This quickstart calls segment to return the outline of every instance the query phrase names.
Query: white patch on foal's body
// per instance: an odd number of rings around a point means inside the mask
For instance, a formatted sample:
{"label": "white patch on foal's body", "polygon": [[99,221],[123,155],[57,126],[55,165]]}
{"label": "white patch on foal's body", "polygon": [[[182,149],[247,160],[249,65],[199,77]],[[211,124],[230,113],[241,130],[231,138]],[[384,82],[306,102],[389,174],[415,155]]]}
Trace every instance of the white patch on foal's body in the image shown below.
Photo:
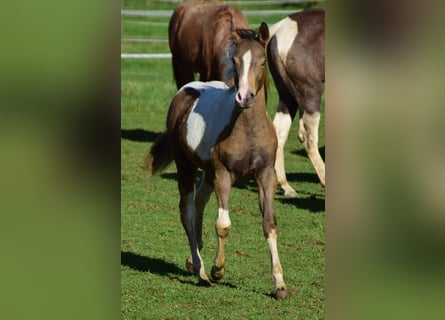
{"label": "white patch on foal's body", "polygon": [[224,82],[219,81],[203,82],[196,81],[188,84],[183,87],[189,87],[199,91],[200,94],[193,105],[187,120],[187,133],[186,137],[187,143],[197,154],[203,161],[211,161],[211,150],[215,144],[216,140],[223,129],[230,121],[233,110],[235,106],[235,90],[226,86]]}
{"label": "white patch on foal's body", "polygon": [[288,17],[286,17],[270,27],[269,30],[271,39],[275,35],[277,39],[277,47],[278,53],[281,59],[284,64],[286,63],[287,56],[290,49],[294,41],[294,40],[298,33],[298,26],[297,21],[293,20]]}

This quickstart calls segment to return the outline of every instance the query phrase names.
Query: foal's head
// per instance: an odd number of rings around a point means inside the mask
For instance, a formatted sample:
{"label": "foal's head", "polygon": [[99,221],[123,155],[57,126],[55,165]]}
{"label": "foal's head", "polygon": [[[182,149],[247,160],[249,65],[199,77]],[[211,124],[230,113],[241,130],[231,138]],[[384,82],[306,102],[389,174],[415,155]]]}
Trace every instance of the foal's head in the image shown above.
{"label": "foal's head", "polygon": [[236,100],[242,108],[247,108],[252,106],[257,95],[260,91],[265,85],[267,75],[265,46],[269,37],[269,31],[266,24],[262,22],[257,36],[252,30],[238,30],[233,33],[235,47],[232,58],[234,71],[235,86],[237,90],[236,96]]}

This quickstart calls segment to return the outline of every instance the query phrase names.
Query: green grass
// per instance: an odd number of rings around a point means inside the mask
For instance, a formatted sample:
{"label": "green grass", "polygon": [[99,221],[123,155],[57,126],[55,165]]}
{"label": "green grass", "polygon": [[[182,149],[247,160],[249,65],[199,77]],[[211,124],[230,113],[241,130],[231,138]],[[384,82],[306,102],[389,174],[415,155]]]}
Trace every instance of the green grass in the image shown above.
{"label": "green grass", "polygon": [[[123,319],[270,319],[278,317],[285,319],[324,319],[325,260],[324,255],[324,195],[313,168],[296,137],[297,123],[294,124],[285,150],[287,174],[290,182],[300,194],[299,199],[285,199],[277,189],[275,208],[279,228],[278,246],[286,283],[291,295],[288,301],[275,301],[271,295],[273,288],[267,244],[262,234],[261,219],[258,207],[257,188],[253,180],[245,179],[237,182],[231,191],[230,208],[232,227],[226,247],[226,274],[220,283],[208,288],[196,287],[195,277],[185,271],[184,262],[189,253],[188,242],[179,219],[177,186],[174,164],[159,176],[149,179],[142,169],[143,160],[158,133],[164,130],[166,114],[169,102],[176,92],[169,59],[123,59],[121,66],[122,75],[121,102],[121,127],[122,131],[121,150],[121,258],[121,307]],[[202,254],[208,273],[211,267],[216,250],[216,238],[214,227],[217,210],[216,200],[213,194],[206,208],[203,230],[204,247]],[[146,30],[135,26],[124,18],[122,38],[134,37],[167,38],[167,30]],[[138,43],[125,43],[122,52],[169,52],[149,45],[138,47]],[[268,105],[269,114],[273,117],[277,103],[277,94],[271,81]],[[320,146],[324,146],[324,116],[320,128]],[[135,1],[131,1],[132,8],[138,8]],[[165,9],[165,4],[158,8]]]}

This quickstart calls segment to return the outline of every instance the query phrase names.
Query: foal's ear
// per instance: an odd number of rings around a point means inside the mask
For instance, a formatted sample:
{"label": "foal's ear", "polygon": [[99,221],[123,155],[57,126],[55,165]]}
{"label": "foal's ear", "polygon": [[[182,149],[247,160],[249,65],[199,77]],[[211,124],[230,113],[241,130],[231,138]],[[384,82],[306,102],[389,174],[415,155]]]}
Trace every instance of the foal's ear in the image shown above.
{"label": "foal's ear", "polygon": [[237,30],[233,31],[232,32],[232,37],[234,42],[237,43],[240,41],[241,37]]}
{"label": "foal's ear", "polygon": [[258,34],[259,42],[265,47],[267,42],[269,39],[269,29],[266,23],[262,22],[260,27],[259,30]]}

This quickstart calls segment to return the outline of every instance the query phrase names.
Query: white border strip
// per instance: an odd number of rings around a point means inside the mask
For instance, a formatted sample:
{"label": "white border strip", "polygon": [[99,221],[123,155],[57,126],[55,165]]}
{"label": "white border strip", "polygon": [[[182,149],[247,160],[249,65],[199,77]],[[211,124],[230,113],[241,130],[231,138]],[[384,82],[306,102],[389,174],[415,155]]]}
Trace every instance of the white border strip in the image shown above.
{"label": "white border strip", "polygon": [[121,55],[121,59],[130,58],[150,59],[157,58],[170,58],[172,57],[171,53],[166,53],[142,54],[138,54],[122,53]]}

